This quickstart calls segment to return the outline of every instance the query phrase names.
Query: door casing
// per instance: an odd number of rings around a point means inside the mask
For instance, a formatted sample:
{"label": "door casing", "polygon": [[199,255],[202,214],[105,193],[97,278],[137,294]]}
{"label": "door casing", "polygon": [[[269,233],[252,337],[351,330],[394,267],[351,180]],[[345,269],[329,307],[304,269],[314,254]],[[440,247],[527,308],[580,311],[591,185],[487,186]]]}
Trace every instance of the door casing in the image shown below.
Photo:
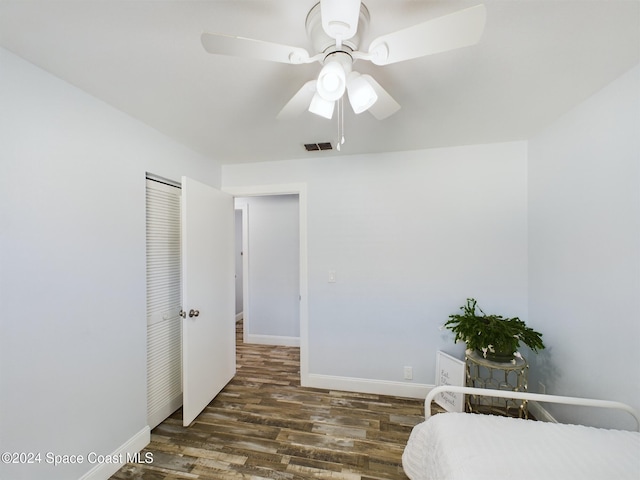
{"label": "door casing", "polygon": [[[309,386],[309,359],[308,336],[308,262],[307,239],[307,183],[293,183],[289,184],[244,186],[223,187],[222,191],[236,197],[243,197],[277,195],[297,194],[299,201],[299,215],[300,255],[299,262],[300,274],[299,278],[300,284],[300,378],[302,386]],[[244,301],[247,302],[247,291],[245,284]],[[249,275],[245,275],[246,282]]]}

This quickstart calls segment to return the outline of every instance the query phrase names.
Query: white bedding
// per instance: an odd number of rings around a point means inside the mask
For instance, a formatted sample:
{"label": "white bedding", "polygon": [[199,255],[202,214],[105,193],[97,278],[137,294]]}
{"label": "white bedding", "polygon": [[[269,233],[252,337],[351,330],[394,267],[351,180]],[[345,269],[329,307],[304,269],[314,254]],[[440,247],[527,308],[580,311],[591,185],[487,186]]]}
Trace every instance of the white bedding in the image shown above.
{"label": "white bedding", "polygon": [[560,424],[494,416],[462,413],[444,413],[433,416],[426,421],[414,427],[402,458],[404,471],[411,480],[630,480],[640,480],[640,432],[601,429],[585,426]]}

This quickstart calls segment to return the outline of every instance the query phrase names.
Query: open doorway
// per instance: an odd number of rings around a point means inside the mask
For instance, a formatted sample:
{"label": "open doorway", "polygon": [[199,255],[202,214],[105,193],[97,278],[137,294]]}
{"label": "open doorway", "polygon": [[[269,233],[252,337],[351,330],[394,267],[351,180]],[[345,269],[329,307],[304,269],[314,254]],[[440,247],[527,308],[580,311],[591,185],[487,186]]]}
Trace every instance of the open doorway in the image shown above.
{"label": "open doorway", "polygon": [[[247,186],[243,187],[226,187],[222,189],[237,198],[296,195],[298,204],[298,288],[297,292],[298,312],[298,342],[300,349],[300,381],[302,386],[308,385],[309,362],[308,357],[308,270],[307,247],[307,186],[303,183],[295,184]],[[249,276],[247,270],[243,270],[243,323],[250,315],[248,304],[251,300],[251,289],[249,285]],[[251,253],[248,248],[244,246],[242,258],[244,266],[251,263],[250,257]],[[243,214],[243,222],[247,221],[252,215],[252,209],[247,207]],[[246,246],[249,239],[246,234],[243,241]]]}
{"label": "open doorway", "polygon": [[291,346],[300,346],[300,251],[299,198],[297,194],[239,197],[235,198],[236,218],[236,242],[236,308],[237,318],[242,311],[243,326],[243,342],[248,343]]}

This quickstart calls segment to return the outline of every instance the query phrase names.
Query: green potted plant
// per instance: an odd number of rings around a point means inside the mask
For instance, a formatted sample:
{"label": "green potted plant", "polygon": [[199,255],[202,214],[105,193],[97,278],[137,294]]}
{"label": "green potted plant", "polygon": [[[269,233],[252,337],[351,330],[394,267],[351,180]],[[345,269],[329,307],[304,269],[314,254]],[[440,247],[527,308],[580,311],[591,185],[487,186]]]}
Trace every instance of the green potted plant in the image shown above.
{"label": "green potted plant", "polygon": [[511,361],[518,350],[520,343],[527,345],[534,352],[545,348],[542,339],[542,334],[526,326],[524,322],[517,317],[511,318],[504,318],[499,315],[486,315],[477,305],[477,301],[472,298],[468,298],[465,305],[461,306],[462,314],[451,314],[444,327],[455,333],[455,342],[462,340],[467,344],[467,348],[478,351],[485,358],[496,361]]}

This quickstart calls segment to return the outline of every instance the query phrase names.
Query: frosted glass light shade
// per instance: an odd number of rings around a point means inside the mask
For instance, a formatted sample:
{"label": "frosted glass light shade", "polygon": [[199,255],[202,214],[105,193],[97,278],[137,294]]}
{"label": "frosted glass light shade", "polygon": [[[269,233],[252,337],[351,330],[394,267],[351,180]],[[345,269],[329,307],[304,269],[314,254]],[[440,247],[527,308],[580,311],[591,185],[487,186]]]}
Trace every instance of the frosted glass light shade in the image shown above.
{"label": "frosted glass light shade", "polygon": [[344,94],[346,85],[346,77],[344,67],[337,61],[328,61],[323,67],[319,75],[317,82],[317,92],[324,100],[331,101],[337,100]]}
{"label": "frosted glass light shade", "polygon": [[367,80],[367,78],[356,72],[351,72],[348,78],[347,87],[349,101],[355,113],[358,114],[367,110],[376,103],[378,97],[372,85]]}
{"label": "frosted glass light shade", "polygon": [[313,97],[310,104],[308,110],[313,113],[328,119],[331,119],[333,114],[335,105],[335,101],[329,100],[325,100],[317,91]]}

